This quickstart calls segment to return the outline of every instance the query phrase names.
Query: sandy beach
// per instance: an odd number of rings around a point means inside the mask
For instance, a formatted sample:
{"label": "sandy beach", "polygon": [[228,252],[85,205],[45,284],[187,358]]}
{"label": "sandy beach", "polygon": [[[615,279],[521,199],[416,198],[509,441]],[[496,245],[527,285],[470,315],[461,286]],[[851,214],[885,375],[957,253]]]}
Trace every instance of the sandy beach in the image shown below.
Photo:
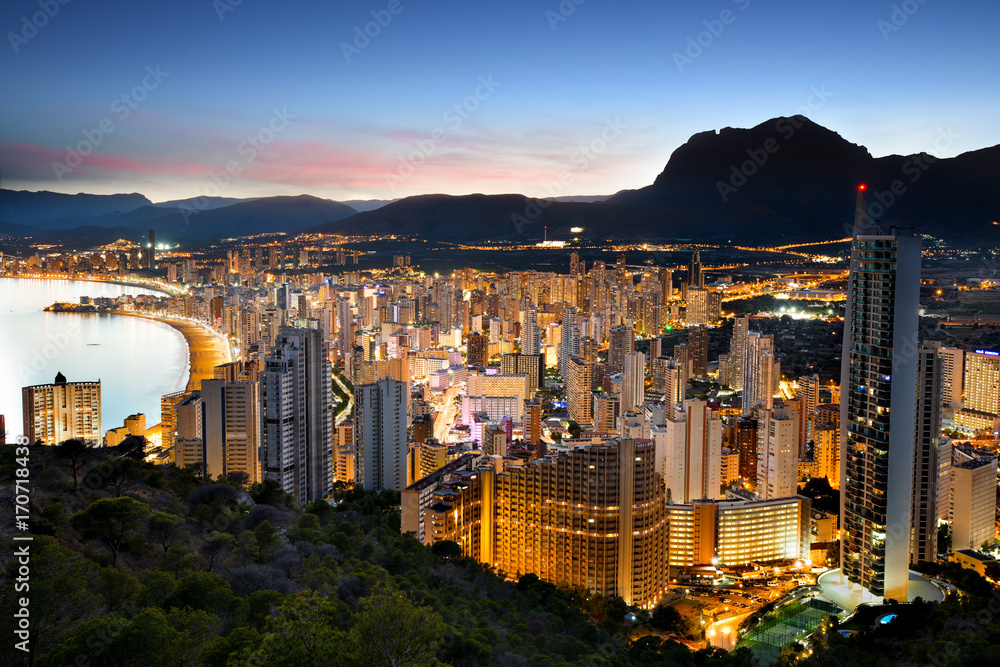
{"label": "sandy beach", "polygon": [[137,312],[117,311],[117,314],[139,317],[156,320],[172,327],[183,335],[188,346],[189,358],[189,375],[186,391],[199,390],[203,379],[212,379],[214,375],[214,367],[231,361],[228,346],[213,333],[202,326],[189,322],[154,316]]}

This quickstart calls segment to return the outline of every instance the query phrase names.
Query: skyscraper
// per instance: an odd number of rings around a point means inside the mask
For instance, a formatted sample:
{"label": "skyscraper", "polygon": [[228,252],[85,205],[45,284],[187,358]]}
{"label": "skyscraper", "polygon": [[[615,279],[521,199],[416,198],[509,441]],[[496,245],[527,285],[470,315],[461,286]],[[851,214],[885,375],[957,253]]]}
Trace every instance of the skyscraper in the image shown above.
{"label": "skyscraper", "polygon": [[564,313],[561,328],[561,337],[559,353],[560,369],[560,374],[565,380],[567,376],[569,361],[572,357],[580,355],[580,331],[578,317],[578,310],[575,306],[567,308]]}
{"label": "skyscraper", "polygon": [[859,189],[851,257],[843,344],[841,382],[841,479],[842,573],[851,585],[859,585],[875,597],[907,601],[911,531],[916,405],[918,306],[921,250],[919,237],[898,228],[885,233],[872,223],[864,200],[863,186]]}
{"label": "skyscraper", "polygon": [[644,399],[645,385],[645,355],[641,352],[633,352],[625,355],[624,362],[621,403],[621,415],[642,405]]}
{"label": "skyscraper", "polygon": [[488,349],[489,340],[487,335],[475,333],[470,333],[467,339],[467,361],[469,366],[486,366],[489,358]]}
{"label": "skyscraper", "polygon": [[744,367],[747,344],[747,335],[749,331],[749,314],[735,318],[733,333],[731,340],[729,356],[731,383],[732,390],[739,391],[743,390]]}
{"label": "skyscraper", "polygon": [[691,361],[691,375],[697,378],[701,378],[707,375],[708,351],[708,327],[701,325],[689,328],[688,343],[688,354]]}
{"label": "skyscraper", "polygon": [[540,352],[540,334],[537,313],[537,309],[535,305],[531,305],[524,313],[524,324],[520,338],[521,348],[521,354],[528,355],[538,355]]}
{"label": "skyscraper", "polygon": [[773,408],[773,401],[775,378],[775,368],[773,335],[765,335],[758,332],[749,332],[746,337],[747,342],[744,360],[742,403],[744,414],[756,407]]}
{"label": "skyscraper", "polygon": [[624,369],[625,356],[634,352],[634,345],[635,335],[632,326],[622,325],[614,327],[610,330],[609,340],[608,363],[620,369]]}
{"label": "skyscraper", "polygon": [[937,557],[937,532],[938,522],[937,491],[939,472],[939,444],[941,429],[943,360],[940,343],[924,341],[918,353],[914,474],[913,481],[911,562],[935,561]]}
{"label": "skyscraper", "polygon": [[652,428],[656,449],[656,456],[663,461],[662,470],[667,493],[667,501],[673,503],[686,503],[698,499],[717,499],[721,497],[721,456],[723,432],[723,422],[713,414],[706,401],[696,400],[686,400],[675,418],[667,421],[664,428]]}
{"label": "skyscraper", "polygon": [[46,445],[57,445],[68,439],[77,439],[100,444],[103,436],[102,425],[101,381],[69,382],[60,371],[52,384],[22,387],[23,432],[31,444],[40,441]]}
{"label": "skyscraper", "polygon": [[407,384],[393,379],[384,379],[371,384],[357,385],[354,392],[354,411],[355,483],[378,492],[387,489],[403,490],[406,486],[407,421]]}
{"label": "skyscraper", "polygon": [[262,464],[265,476],[277,480],[287,492],[292,493],[299,505],[330,497],[332,491],[333,445],[332,370],[324,352],[322,334],[319,330],[303,329],[285,329],[276,338],[274,347],[265,359],[261,379],[264,419]]}
{"label": "skyscraper", "polygon": [[689,289],[695,287],[700,288],[704,288],[704,277],[700,257],[700,251],[696,251],[693,252],[689,268]]}

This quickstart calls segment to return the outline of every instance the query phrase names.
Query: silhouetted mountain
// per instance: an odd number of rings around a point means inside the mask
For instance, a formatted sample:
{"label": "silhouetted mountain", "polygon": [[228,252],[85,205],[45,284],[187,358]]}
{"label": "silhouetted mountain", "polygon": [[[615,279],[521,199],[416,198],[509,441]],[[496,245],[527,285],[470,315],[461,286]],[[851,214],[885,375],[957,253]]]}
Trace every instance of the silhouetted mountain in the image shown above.
{"label": "silhouetted mountain", "polygon": [[177,208],[181,206],[185,206],[195,207],[201,210],[210,210],[224,207],[247,201],[253,201],[260,198],[245,198],[215,197],[203,196],[183,199],[165,201],[152,204],[153,206],[161,208]]}
{"label": "silhouetted mountain", "polygon": [[106,195],[80,194],[71,195],[46,191],[35,192],[0,189],[0,220],[14,224],[39,226],[49,221],[68,217],[85,218],[116,212],[126,212],[151,204],[150,200],[139,193]]}
{"label": "silhouetted mountain", "polygon": [[[317,226],[305,231],[344,234],[393,234],[437,240],[471,241],[488,240],[542,240],[546,226],[549,239],[590,238],[649,238],[666,239],[689,238],[747,238],[746,223],[772,214],[749,206],[724,207],[720,206],[686,210],[663,210],[532,199],[519,194],[455,196],[437,194],[409,197],[372,211],[363,212],[346,219]],[[582,233],[570,232],[575,227],[584,228]]]}
{"label": "silhouetted mountain", "polygon": [[[306,195],[262,198],[244,201],[220,208],[201,209],[185,201],[176,207],[164,207],[149,205],[123,213],[118,212],[92,217],[70,217],[49,221],[39,232],[39,236],[49,242],[79,244],[99,238],[106,242],[121,238],[136,240],[145,239],[148,229],[155,229],[158,240],[174,242],[182,240],[197,241],[276,232],[296,233],[307,227],[323,222],[345,218],[356,213],[354,209],[339,203]],[[108,233],[100,232],[101,228],[107,229]]]}
{"label": "silhouetted mountain", "polygon": [[672,154],[666,166],[649,187],[619,192],[604,203],[609,205],[669,209],[699,209],[748,205],[773,212],[759,220],[762,239],[784,235],[774,225],[780,221],[790,221],[802,237],[838,234],[852,219],[854,200],[849,194],[860,182],[868,185],[868,200],[875,216],[888,224],[916,227],[916,231],[963,242],[997,233],[991,222],[1000,217],[1000,199],[995,192],[1000,173],[1000,145],[939,160],[927,154],[873,158],[865,148],[851,143],[835,133],[800,116],[773,119],[750,129],[728,128],[696,134]]}

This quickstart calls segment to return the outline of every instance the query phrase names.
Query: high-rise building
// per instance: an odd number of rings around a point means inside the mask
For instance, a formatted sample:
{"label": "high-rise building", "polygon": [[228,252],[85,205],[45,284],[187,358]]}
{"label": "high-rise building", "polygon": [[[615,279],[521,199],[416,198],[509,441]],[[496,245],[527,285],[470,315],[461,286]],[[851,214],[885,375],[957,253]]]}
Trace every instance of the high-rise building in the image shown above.
{"label": "high-rise building", "polygon": [[473,471],[458,471],[449,482],[440,482],[431,505],[423,513],[433,540],[457,541],[465,555],[507,572],[533,573],[543,580],[581,587],[603,596],[620,596],[626,603],[650,608],[659,602],[667,583],[666,550],[667,530],[662,484],[654,469],[654,444],[647,440],[615,439],[602,444],[589,444],[504,469],[482,466]]}
{"label": "high-rise building", "polygon": [[691,371],[693,377],[702,378],[707,375],[708,351],[708,327],[701,325],[690,328],[688,331],[688,354],[691,361]]}
{"label": "high-rise building", "polygon": [[527,443],[536,443],[541,442],[542,434],[542,405],[540,399],[535,398],[530,400],[525,400],[524,416],[523,440]]}
{"label": "high-rise building", "polygon": [[561,336],[559,352],[560,368],[560,374],[564,380],[567,376],[570,359],[580,354],[580,331],[577,307],[573,306],[565,309],[561,326]]}
{"label": "high-rise building", "polygon": [[149,243],[146,255],[146,264],[145,268],[149,270],[156,270],[156,251],[155,230],[148,230],[149,238]]}
{"label": "high-rise building", "polygon": [[743,390],[745,356],[747,347],[747,335],[749,331],[749,315],[735,318],[733,334],[731,339],[729,357],[731,384],[732,390],[739,391]]}
{"label": "high-rise building", "polygon": [[278,480],[284,490],[292,494],[299,505],[330,497],[332,489],[333,453],[333,409],[332,370],[324,352],[322,333],[314,329],[285,329],[276,337],[275,344],[266,358],[261,376],[261,391],[263,404],[262,457],[263,476]]}
{"label": "high-rise building", "polygon": [[544,360],[541,354],[532,355],[510,353],[501,355],[501,375],[526,375],[528,384],[527,388],[530,395],[534,395],[544,381]]}
{"label": "high-rise building", "polygon": [[[740,478],[752,485],[756,485],[758,465],[758,420],[751,417],[738,417],[736,425],[736,445]],[[839,458],[837,464],[839,468]]]}
{"label": "high-rise building", "polygon": [[593,393],[594,408],[593,406],[593,430],[598,433],[614,433],[616,430],[617,417],[625,412],[620,411],[621,405],[621,394],[602,393]]}
{"label": "high-rise building", "polygon": [[593,420],[593,403],[592,399],[594,364],[588,364],[578,357],[569,357],[565,379],[565,391],[569,418],[580,424],[591,424]]}
{"label": "high-rise building", "polygon": [[[793,496],[797,491],[798,465],[799,458],[798,443],[798,416],[779,411],[769,412],[761,408],[758,413],[765,415],[764,431],[759,438],[763,446],[758,464],[756,493],[763,499],[767,500]],[[758,417],[758,424],[763,421]]]}
{"label": "high-rise building", "polygon": [[913,480],[911,562],[936,561],[938,552],[937,543],[938,512],[937,503],[937,483],[939,475],[939,441],[941,432],[942,392],[942,359],[940,343],[925,341],[918,352],[914,467]]}
{"label": "high-rise building", "polygon": [[952,550],[970,549],[979,550],[985,542],[993,544],[996,508],[997,457],[986,453],[954,465],[951,471],[952,479],[951,512]]}
{"label": "high-rise building", "polygon": [[354,386],[354,411],[355,483],[369,489],[379,492],[388,489],[403,490],[406,486],[407,420],[407,384],[393,379],[385,379],[374,383]]}
{"label": "high-rise building", "polygon": [[630,410],[634,410],[641,406],[644,400],[645,384],[645,355],[641,352],[634,352],[625,355],[622,384],[621,409],[622,414]]}
{"label": "high-rise building", "polygon": [[748,332],[746,339],[747,343],[744,360],[742,403],[744,414],[756,407],[762,407],[769,410],[773,407],[773,400],[775,380],[775,367],[773,335],[765,335],[758,332]]}
{"label": "high-rise building", "polygon": [[942,360],[942,403],[944,408],[960,408],[962,404],[962,398],[964,374],[964,353],[963,349],[942,347],[938,349]]}
{"label": "high-rise building", "polygon": [[635,336],[633,328],[630,326],[623,325],[611,328],[609,338],[608,363],[620,369],[624,368],[625,356],[634,352],[634,344]]}
{"label": "high-rise building", "polygon": [[841,371],[841,481],[842,573],[851,585],[859,585],[875,598],[907,600],[913,486],[917,365],[917,342],[921,248],[919,237],[898,228],[885,233],[871,223],[862,192],[859,188],[850,266]]}
{"label": "high-rise building", "polygon": [[656,427],[652,429],[658,459],[662,459],[662,467],[668,503],[686,503],[698,499],[717,499],[722,497],[721,484],[721,456],[723,433],[723,422],[714,415],[705,400],[686,400],[674,419],[669,420],[663,428]]}
{"label": "high-rise building", "polygon": [[468,365],[473,366],[486,366],[489,358],[488,348],[489,342],[488,336],[476,333],[469,333],[467,340],[467,357]]}
{"label": "high-rise building", "polygon": [[184,397],[181,402],[173,405],[174,419],[173,429],[177,434],[175,462],[179,467],[195,465],[208,480],[234,473],[246,474],[245,484],[250,484],[261,481],[261,466],[258,458],[261,444],[259,386],[257,382],[238,382],[221,379],[204,379],[200,389]]}
{"label": "high-rise building", "polygon": [[686,303],[686,321],[689,326],[703,326],[708,324],[710,320],[709,313],[709,290],[701,287],[689,286],[687,290]]}
{"label": "high-rise building", "polygon": [[965,354],[963,407],[955,416],[955,426],[968,433],[987,432],[994,432],[1000,429],[1000,352],[980,349]]}
{"label": "high-rise building", "polygon": [[540,346],[541,342],[538,320],[537,308],[532,304],[524,313],[524,323],[520,338],[521,350],[521,354],[528,355],[539,355],[541,350]]}
{"label": "high-rise building", "polygon": [[693,252],[689,268],[689,278],[688,282],[690,287],[704,288],[704,277],[700,257],[700,251],[696,251]]}
{"label": "high-rise building", "polygon": [[69,382],[60,371],[52,384],[22,387],[23,434],[31,444],[41,441],[43,445],[57,445],[68,439],[77,439],[98,444],[103,438],[102,424],[101,381]]}

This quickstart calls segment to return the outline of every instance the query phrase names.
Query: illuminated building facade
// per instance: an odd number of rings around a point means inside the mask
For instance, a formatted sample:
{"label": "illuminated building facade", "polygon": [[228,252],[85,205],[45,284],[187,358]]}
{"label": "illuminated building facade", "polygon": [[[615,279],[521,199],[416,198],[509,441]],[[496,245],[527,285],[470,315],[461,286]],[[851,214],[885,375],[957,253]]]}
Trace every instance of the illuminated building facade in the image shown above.
{"label": "illuminated building facade", "polygon": [[667,580],[665,555],[667,531],[664,498],[660,477],[654,472],[654,444],[647,440],[617,439],[601,444],[589,444],[507,468],[485,467],[458,473],[436,491],[434,503],[425,513],[433,540],[452,540],[461,545],[464,554],[513,574],[533,573],[545,581],[583,587],[602,596],[620,596],[628,603],[652,608],[662,596]]}
{"label": "illuminated building facade", "polygon": [[46,445],[57,445],[69,439],[77,439],[98,444],[102,441],[101,382],[68,382],[62,373],[57,373],[53,384],[22,387],[23,433],[31,443],[41,442]]}
{"label": "illuminated building facade", "polygon": [[911,534],[916,408],[918,304],[921,249],[919,238],[903,230],[891,230],[888,235],[869,223],[863,192],[859,191],[850,270],[842,356],[841,429],[841,522],[843,533],[840,571],[851,585],[859,585],[875,597],[907,601]]}
{"label": "illuminated building facade", "polygon": [[730,567],[787,560],[808,559],[811,545],[811,500],[802,496],[753,502],[700,500],[693,503],[667,506],[669,528],[668,549],[668,560],[673,574],[676,569],[711,564]]}

